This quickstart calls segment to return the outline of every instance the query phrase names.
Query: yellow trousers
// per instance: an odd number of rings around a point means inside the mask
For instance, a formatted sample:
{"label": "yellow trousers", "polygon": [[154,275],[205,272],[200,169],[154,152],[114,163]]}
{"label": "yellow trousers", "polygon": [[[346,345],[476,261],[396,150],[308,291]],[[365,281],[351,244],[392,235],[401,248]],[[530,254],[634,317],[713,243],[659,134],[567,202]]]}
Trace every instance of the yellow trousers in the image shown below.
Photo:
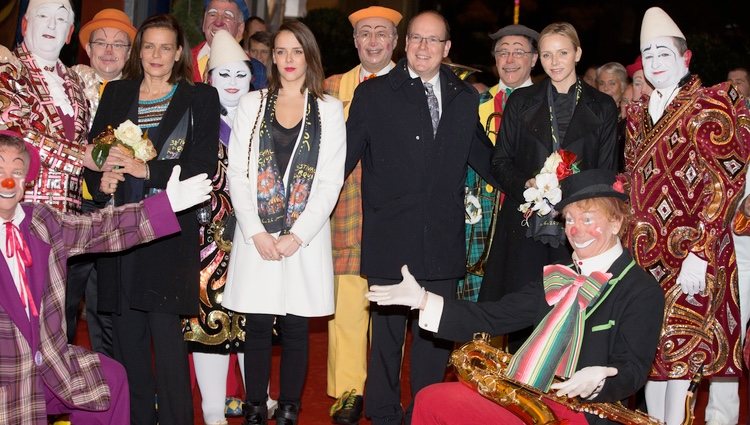
{"label": "yellow trousers", "polygon": [[328,324],[328,358],[327,381],[327,394],[332,397],[339,398],[344,392],[355,389],[358,394],[362,395],[367,372],[367,359],[369,316],[369,301],[365,298],[365,294],[368,290],[367,280],[357,275],[337,275],[334,280],[335,302],[335,314]]}

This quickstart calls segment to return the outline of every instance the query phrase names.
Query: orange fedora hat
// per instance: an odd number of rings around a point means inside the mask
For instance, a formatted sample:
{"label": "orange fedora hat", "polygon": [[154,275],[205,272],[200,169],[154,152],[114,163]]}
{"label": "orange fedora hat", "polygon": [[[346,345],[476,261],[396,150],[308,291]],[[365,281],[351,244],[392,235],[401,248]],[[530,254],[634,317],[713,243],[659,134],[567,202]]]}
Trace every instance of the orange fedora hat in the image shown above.
{"label": "orange fedora hat", "polygon": [[96,30],[102,28],[115,28],[124,31],[128,36],[132,44],[137,31],[130,19],[124,12],[113,8],[107,8],[98,12],[90,21],[83,25],[79,33],[79,40],[84,47],[89,42],[91,33]]}

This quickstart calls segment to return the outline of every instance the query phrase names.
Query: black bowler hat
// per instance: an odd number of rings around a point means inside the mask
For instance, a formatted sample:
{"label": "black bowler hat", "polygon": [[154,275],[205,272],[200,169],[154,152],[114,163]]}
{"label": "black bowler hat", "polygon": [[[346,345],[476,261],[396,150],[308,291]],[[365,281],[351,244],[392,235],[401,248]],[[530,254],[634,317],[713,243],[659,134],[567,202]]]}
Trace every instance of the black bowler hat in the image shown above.
{"label": "black bowler hat", "polygon": [[628,196],[625,192],[624,187],[624,179],[618,177],[614,171],[602,169],[592,169],[581,171],[564,178],[561,182],[562,200],[555,205],[556,211],[561,211],[567,205],[585,199],[605,197],[613,197],[624,201],[628,201]]}
{"label": "black bowler hat", "polygon": [[503,37],[513,35],[521,36],[525,36],[535,41],[538,41],[539,33],[523,25],[514,24],[506,26],[500,29],[496,32],[488,35],[493,40],[497,40]]}

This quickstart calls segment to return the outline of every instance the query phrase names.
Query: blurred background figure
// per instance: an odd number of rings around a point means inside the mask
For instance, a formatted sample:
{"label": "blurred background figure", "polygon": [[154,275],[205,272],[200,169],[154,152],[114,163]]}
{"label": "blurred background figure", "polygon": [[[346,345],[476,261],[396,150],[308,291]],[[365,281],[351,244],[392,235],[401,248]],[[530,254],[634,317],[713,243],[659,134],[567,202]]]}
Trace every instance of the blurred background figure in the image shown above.
{"label": "blurred background figure", "polygon": [[248,46],[245,50],[250,57],[262,63],[267,70],[272,67],[271,47],[272,33],[265,31],[259,31],[250,36],[246,41],[246,46]]}
{"label": "blurred background figure", "polygon": [[653,86],[646,79],[644,75],[642,60],[641,56],[639,55],[634,62],[626,67],[627,72],[632,81],[633,90],[632,101],[636,101],[643,100],[643,97],[646,96],[646,102],[653,90]]}
{"label": "blurred background figure", "polygon": [[628,78],[627,71],[622,64],[615,62],[610,62],[603,65],[597,69],[596,87],[602,92],[611,96],[618,108],[619,108],[625,90],[628,84]]}
{"label": "blurred background figure", "polygon": [[750,107],[750,83],[748,71],[746,68],[741,67],[737,67],[730,70],[727,75],[727,80],[738,90],[741,95],[745,97],[747,103]]}
{"label": "blurred background figure", "polygon": [[[112,314],[114,356],[126,369],[130,387],[131,417],[134,424],[182,425],[193,423],[193,413],[187,350],[182,331],[181,316],[197,315],[199,280],[201,270],[196,207],[178,213],[181,233],[122,253],[101,257],[97,261],[99,309]],[[152,16],[140,26],[121,80],[107,83],[89,136],[90,142],[109,126],[117,127],[128,119],[149,135],[158,155],[145,163],[111,148],[108,158],[118,170],[101,173],[87,173],[86,177],[95,200],[103,203],[111,199],[118,205],[139,201],[164,189],[175,165],[181,165],[183,178],[205,173],[211,176],[215,174],[219,126],[219,102],[215,88],[192,82],[189,48],[182,29],[173,15]],[[154,402],[157,395],[158,411]]]}
{"label": "blurred background figure", "polygon": [[251,16],[245,20],[244,25],[244,29],[242,37],[242,40],[244,40],[243,47],[247,49],[247,40],[254,34],[258,32],[270,32],[266,24],[265,20],[258,16]]}
{"label": "blurred background figure", "polygon": [[595,88],[597,87],[596,76],[597,78],[597,66],[591,64],[585,71],[582,76],[582,80],[587,84]]}

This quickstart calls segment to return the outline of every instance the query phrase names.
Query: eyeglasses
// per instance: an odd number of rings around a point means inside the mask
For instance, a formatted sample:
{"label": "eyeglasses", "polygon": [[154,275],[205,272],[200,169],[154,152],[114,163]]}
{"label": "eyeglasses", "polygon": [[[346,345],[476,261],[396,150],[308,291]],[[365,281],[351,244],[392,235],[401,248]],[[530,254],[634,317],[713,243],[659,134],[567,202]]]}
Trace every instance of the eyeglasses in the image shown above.
{"label": "eyeglasses", "polygon": [[420,44],[424,41],[426,42],[428,46],[435,46],[440,43],[446,42],[448,39],[440,39],[434,36],[425,37],[418,34],[408,34],[407,39],[409,43]]}
{"label": "eyeglasses", "polygon": [[88,43],[96,48],[104,50],[110,46],[113,50],[123,51],[129,48],[131,44],[113,43],[108,43],[100,41],[95,41]]}
{"label": "eyeglasses", "polygon": [[507,58],[511,54],[513,58],[520,59],[533,52],[531,52],[520,50],[515,50],[511,52],[512,51],[506,50],[498,50],[500,51],[495,51],[493,52],[494,56],[497,56],[501,58]]}
{"label": "eyeglasses", "polygon": [[367,31],[363,31],[356,34],[355,38],[365,43],[372,35],[377,41],[384,42],[392,38],[394,34],[384,31],[373,32]]}

